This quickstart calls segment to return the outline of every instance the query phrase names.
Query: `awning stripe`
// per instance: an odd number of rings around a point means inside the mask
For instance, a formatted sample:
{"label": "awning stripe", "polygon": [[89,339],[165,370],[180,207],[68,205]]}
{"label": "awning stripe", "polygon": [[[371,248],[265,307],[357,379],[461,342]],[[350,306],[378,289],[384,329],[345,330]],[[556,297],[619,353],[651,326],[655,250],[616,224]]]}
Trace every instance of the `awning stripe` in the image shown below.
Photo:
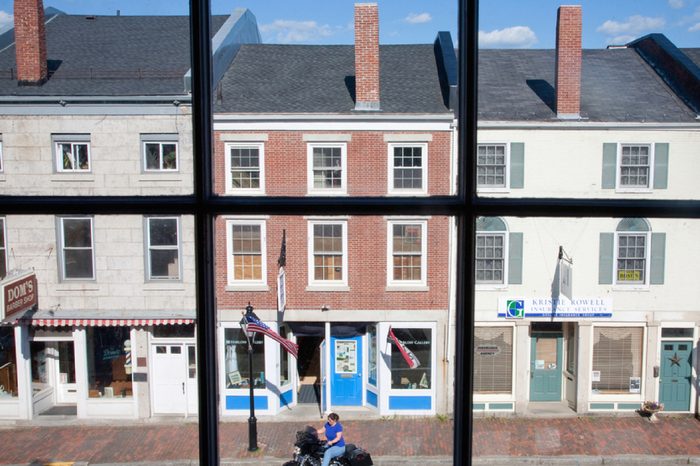
{"label": "awning stripe", "polygon": [[69,326],[141,326],[164,325],[174,325],[191,324],[195,322],[195,319],[105,319],[46,319],[40,318],[38,319],[28,319],[31,325],[36,326],[50,326],[54,327]]}

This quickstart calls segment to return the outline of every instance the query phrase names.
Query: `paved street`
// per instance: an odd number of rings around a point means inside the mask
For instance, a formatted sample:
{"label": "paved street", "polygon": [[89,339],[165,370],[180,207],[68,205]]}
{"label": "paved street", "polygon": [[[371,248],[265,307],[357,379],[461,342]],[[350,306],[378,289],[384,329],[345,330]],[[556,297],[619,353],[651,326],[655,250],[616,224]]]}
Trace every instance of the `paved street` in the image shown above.
{"label": "paved street", "polygon": [[[474,451],[477,464],[683,464],[700,464],[700,421],[690,417],[661,417],[655,424],[639,417],[586,416],[553,419],[510,417],[476,419],[474,425]],[[18,426],[5,425],[0,428],[0,464],[44,464],[52,462],[71,461],[89,465],[130,463],[134,464],[183,465],[196,464],[198,444],[197,426],[194,422],[174,420],[114,425],[65,423]],[[388,419],[348,420],[343,422],[348,440],[369,450],[378,465],[451,464],[452,444],[452,422],[435,418],[392,418]],[[247,452],[247,422],[223,422],[220,429],[221,457],[229,465],[280,464],[290,457],[295,433],[305,423],[258,421],[260,451],[252,453]]]}

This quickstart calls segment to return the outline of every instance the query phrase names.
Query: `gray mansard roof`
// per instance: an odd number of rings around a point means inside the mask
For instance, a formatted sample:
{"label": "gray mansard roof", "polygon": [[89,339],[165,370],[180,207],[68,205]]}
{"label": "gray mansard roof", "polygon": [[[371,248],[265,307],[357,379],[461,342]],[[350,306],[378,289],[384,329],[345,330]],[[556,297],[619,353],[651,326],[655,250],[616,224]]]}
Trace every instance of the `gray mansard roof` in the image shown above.
{"label": "gray mansard roof", "polygon": [[[223,79],[215,103],[215,113],[316,113],[349,114],[354,112],[354,47],[350,45],[243,45]],[[451,112],[446,106],[440,82],[440,76],[433,44],[423,45],[380,45],[380,113],[438,114]]]}
{"label": "gray mansard roof", "polygon": [[[582,58],[581,117],[589,121],[598,122],[697,122],[696,115],[641,57],[633,48],[583,50]],[[551,122],[557,120],[554,108],[555,50],[500,50],[490,49],[479,51],[479,92],[478,113],[480,120],[497,121],[531,121]],[[687,56],[696,63],[700,62],[700,49],[684,49]]]}
{"label": "gray mansard roof", "polygon": [[[184,95],[184,75],[190,68],[189,16],[89,16],[57,14],[53,18],[49,9],[46,17],[47,51],[50,79],[41,86],[17,86],[16,74],[15,48],[12,29],[0,37],[0,96],[113,96]],[[226,20],[227,16],[215,16],[212,20],[212,32],[216,32]]]}

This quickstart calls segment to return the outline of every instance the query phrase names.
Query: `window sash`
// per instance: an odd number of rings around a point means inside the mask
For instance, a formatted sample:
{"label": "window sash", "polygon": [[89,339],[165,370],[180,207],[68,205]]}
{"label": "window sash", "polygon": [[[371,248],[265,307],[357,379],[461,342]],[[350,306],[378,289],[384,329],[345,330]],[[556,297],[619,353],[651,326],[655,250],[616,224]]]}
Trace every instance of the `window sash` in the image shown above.
{"label": "window sash", "polygon": [[[154,217],[147,220],[148,230],[147,238],[148,244],[148,280],[180,280],[179,241],[179,223],[177,217]],[[169,231],[161,231],[164,226]]]}
{"label": "window sash", "polygon": [[390,187],[392,191],[399,191],[424,192],[425,186],[425,161],[426,145],[420,145],[392,144],[390,147],[390,168],[392,175],[391,185]]}
{"label": "window sash", "polygon": [[346,244],[346,226],[344,222],[314,222],[310,224],[310,238],[311,242],[310,247],[311,254],[310,281],[317,283],[344,283],[346,280],[346,262],[345,258]]}
{"label": "window sash", "polygon": [[627,145],[621,145],[620,164],[619,186],[623,188],[650,188],[651,161],[651,145]]}
{"label": "window sash", "polygon": [[64,142],[60,141],[56,143],[56,154],[58,171],[63,172],[88,172],[91,170],[90,165],[90,151],[88,142]]}
{"label": "window sash", "polygon": [[506,188],[507,153],[505,144],[480,144],[477,148],[477,186],[482,187]]}
{"label": "window sash", "polygon": [[617,235],[617,244],[616,273],[617,283],[632,284],[645,284],[647,276],[646,272],[647,268],[648,244],[648,233],[638,234],[625,233]]}
{"label": "window sash", "polygon": [[261,159],[260,148],[256,146],[233,146],[229,148],[230,175],[231,179],[230,183],[230,187],[235,190],[242,189],[256,190],[261,188]]}
{"label": "window sash", "polygon": [[501,284],[505,282],[505,266],[506,248],[505,233],[477,233],[476,240],[476,252],[475,259],[476,283],[481,284]]}
{"label": "window sash", "polygon": [[[62,274],[63,280],[93,280],[95,277],[94,269],[93,236],[93,218],[61,218]],[[74,235],[82,233],[80,231],[72,231],[71,224],[73,224],[84,233],[87,233],[87,237],[82,239]]]}
{"label": "window sash", "polygon": [[230,221],[227,229],[228,233],[227,241],[229,246],[229,283],[236,284],[262,284],[266,283],[265,246],[265,226],[263,221]]}
{"label": "window sash", "polygon": [[173,141],[165,142],[147,141],[142,144],[144,144],[144,163],[145,171],[178,171],[178,143]]}
{"label": "window sash", "polygon": [[425,252],[426,242],[424,237],[426,225],[425,222],[418,223],[414,222],[389,222],[390,258],[391,262],[389,265],[390,274],[389,281],[398,284],[419,283],[423,283],[426,277],[425,268],[426,253]]}

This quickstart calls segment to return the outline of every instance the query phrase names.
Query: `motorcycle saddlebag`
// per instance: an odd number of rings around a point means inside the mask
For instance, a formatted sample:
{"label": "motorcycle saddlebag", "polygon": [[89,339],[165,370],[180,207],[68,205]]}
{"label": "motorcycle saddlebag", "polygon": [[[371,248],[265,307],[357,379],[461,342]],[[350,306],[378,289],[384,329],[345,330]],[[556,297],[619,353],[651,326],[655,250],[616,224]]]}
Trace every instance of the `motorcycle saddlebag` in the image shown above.
{"label": "motorcycle saddlebag", "polygon": [[351,466],[372,466],[373,464],[370,454],[366,451],[360,448],[357,448],[346,454]]}

